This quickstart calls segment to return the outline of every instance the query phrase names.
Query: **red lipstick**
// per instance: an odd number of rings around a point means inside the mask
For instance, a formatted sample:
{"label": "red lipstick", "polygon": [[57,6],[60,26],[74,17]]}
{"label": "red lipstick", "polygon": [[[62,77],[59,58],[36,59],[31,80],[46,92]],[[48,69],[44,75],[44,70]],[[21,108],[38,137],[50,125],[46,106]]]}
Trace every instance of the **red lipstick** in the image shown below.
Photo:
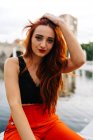
{"label": "red lipstick", "polygon": [[39,49],[40,54],[41,53],[45,53],[47,51],[43,49]]}

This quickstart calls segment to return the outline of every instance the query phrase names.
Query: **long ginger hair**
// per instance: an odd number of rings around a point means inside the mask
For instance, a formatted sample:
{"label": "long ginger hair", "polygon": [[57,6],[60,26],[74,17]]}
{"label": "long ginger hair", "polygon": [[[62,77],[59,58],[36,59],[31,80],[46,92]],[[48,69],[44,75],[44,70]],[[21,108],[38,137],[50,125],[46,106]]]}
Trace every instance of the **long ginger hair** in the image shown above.
{"label": "long ginger hair", "polygon": [[42,18],[34,23],[30,22],[30,24],[24,28],[28,29],[27,32],[27,36],[25,40],[25,44],[26,50],[24,56],[27,57],[32,57],[32,55],[31,40],[33,34],[36,28],[40,25],[47,25],[52,28],[55,34],[54,45],[51,51],[45,56],[44,57],[41,62],[39,66],[36,74],[40,80],[40,93],[43,100],[46,106],[45,105],[45,109],[47,108],[49,112],[54,111],[57,102],[58,94],[58,90],[61,84],[61,86],[63,86],[62,77],[62,69],[63,69],[67,66],[66,49],[66,43],[62,34],[62,32],[59,27],[52,22],[48,19],[43,17],[44,18]]}

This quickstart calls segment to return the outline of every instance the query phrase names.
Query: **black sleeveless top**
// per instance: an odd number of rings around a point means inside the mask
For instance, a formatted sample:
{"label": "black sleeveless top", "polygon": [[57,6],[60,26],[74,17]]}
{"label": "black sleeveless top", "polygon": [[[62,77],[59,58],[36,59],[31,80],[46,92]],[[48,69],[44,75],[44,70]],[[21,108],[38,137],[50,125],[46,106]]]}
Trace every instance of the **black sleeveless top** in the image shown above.
{"label": "black sleeveless top", "polygon": [[[22,104],[30,104],[39,103],[43,103],[43,101],[40,95],[40,86],[36,86],[36,85],[31,76],[27,68],[26,67],[26,64],[22,56],[19,56],[18,58],[19,62],[19,66],[20,70],[19,75],[19,85],[21,97]],[[25,70],[24,70],[25,68],[27,69]]]}

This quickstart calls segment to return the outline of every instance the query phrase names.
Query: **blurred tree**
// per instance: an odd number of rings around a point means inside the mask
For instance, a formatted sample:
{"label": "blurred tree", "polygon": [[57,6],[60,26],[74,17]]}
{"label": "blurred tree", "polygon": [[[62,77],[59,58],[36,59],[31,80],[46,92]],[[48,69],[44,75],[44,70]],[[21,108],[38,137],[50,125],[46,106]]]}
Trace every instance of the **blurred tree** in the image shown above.
{"label": "blurred tree", "polygon": [[84,44],[81,44],[82,50],[83,48],[86,52],[86,59],[89,61],[93,61],[93,42],[91,42],[87,44],[82,43]]}

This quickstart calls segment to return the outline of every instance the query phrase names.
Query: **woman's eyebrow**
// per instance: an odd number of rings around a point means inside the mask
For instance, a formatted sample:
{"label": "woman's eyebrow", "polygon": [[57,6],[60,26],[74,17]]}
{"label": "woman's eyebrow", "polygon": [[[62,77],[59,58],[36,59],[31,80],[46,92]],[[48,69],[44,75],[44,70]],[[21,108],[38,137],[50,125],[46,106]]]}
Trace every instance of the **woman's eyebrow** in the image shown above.
{"label": "woman's eyebrow", "polygon": [[35,34],[35,35],[43,37],[43,35],[39,34]]}

